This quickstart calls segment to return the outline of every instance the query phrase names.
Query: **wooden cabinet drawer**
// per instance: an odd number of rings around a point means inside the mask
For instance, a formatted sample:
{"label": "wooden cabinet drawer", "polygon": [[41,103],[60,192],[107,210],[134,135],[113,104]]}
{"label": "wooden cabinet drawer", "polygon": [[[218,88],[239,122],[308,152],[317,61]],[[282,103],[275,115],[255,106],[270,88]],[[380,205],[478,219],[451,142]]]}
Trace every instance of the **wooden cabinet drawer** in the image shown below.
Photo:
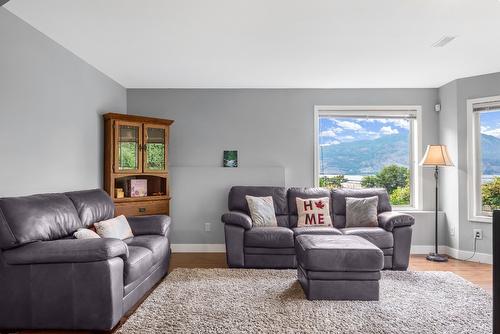
{"label": "wooden cabinet drawer", "polygon": [[115,208],[115,212],[116,216],[121,215],[129,216],[146,215],[164,214],[168,214],[168,200],[156,200],[154,201],[150,201],[127,203],[116,203]]}

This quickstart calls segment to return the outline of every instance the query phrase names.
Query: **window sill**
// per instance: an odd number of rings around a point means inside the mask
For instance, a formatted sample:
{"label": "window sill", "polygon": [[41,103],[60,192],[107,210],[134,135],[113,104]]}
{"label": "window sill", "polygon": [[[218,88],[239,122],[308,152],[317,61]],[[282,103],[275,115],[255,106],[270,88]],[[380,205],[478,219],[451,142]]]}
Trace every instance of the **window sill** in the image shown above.
{"label": "window sill", "polygon": [[491,224],[492,222],[492,217],[486,216],[472,216],[468,218],[469,222],[480,223],[487,223]]}

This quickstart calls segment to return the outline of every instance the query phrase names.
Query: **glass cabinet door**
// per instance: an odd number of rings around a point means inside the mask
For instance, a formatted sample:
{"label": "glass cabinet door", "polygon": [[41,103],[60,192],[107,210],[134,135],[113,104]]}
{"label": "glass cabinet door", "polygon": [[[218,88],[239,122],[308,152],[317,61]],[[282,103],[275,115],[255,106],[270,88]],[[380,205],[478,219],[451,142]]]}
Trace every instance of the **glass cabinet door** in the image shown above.
{"label": "glass cabinet door", "polygon": [[115,173],[128,173],[139,172],[141,168],[141,153],[140,155],[142,132],[142,124],[138,123],[116,121],[115,126]]}
{"label": "glass cabinet door", "polygon": [[167,147],[166,147],[168,132],[168,127],[157,125],[150,125],[146,124],[144,127],[144,171],[153,172],[165,172],[167,163]]}

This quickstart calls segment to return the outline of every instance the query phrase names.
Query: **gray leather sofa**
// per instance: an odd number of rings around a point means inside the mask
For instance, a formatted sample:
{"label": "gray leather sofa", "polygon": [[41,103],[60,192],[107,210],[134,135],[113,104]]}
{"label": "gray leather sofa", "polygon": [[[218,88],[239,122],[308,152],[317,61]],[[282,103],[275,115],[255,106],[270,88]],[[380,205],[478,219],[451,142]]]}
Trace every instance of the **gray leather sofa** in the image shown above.
{"label": "gray leather sofa", "polygon": [[[225,226],[226,253],[228,266],[234,268],[296,268],[297,264],[294,246],[294,238],[301,234],[354,235],[362,237],[381,249],[384,255],[384,269],[406,270],[408,266],[414,217],[403,213],[393,212],[389,201],[389,197],[385,189],[336,189],[330,190],[322,188],[297,188],[271,187],[235,186],[229,191],[228,205],[230,212],[224,214],[221,219]],[[305,198],[312,198],[329,197],[331,214],[334,227],[328,228],[304,227],[297,228],[297,218],[296,197]],[[379,196],[378,217],[379,227],[357,227],[345,228],[346,197],[368,197]],[[279,227],[253,227],[245,195],[256,196],[272,196]]]}
{"label": "gray leather sofa", "polygon": [[45,194],[13,198],[0,198],[0,329],[58,329],[111,330],[124,314],[129,310],[163,277],[167,274],[170,255],[170,244],[169,237],[170,217],[164,216],[127,217],[135,237],[123,241],[118,239],[97,239],[77,240],[71,236],[77,229],[114,216],[114,203],[104,191],[98,189],[60,194]]}

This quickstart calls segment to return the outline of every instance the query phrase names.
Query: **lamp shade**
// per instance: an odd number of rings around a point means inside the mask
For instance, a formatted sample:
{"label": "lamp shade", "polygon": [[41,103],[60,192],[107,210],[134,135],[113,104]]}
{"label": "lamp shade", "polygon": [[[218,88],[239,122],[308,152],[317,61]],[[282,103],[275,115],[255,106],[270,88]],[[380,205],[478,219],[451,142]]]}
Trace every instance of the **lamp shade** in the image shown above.
{"label": "lamp shade", "polygon": [[454,166],[449,156],[448,151],[446,145],[428,145],[424,156],[420,164],[420,165],[425,166]]}

